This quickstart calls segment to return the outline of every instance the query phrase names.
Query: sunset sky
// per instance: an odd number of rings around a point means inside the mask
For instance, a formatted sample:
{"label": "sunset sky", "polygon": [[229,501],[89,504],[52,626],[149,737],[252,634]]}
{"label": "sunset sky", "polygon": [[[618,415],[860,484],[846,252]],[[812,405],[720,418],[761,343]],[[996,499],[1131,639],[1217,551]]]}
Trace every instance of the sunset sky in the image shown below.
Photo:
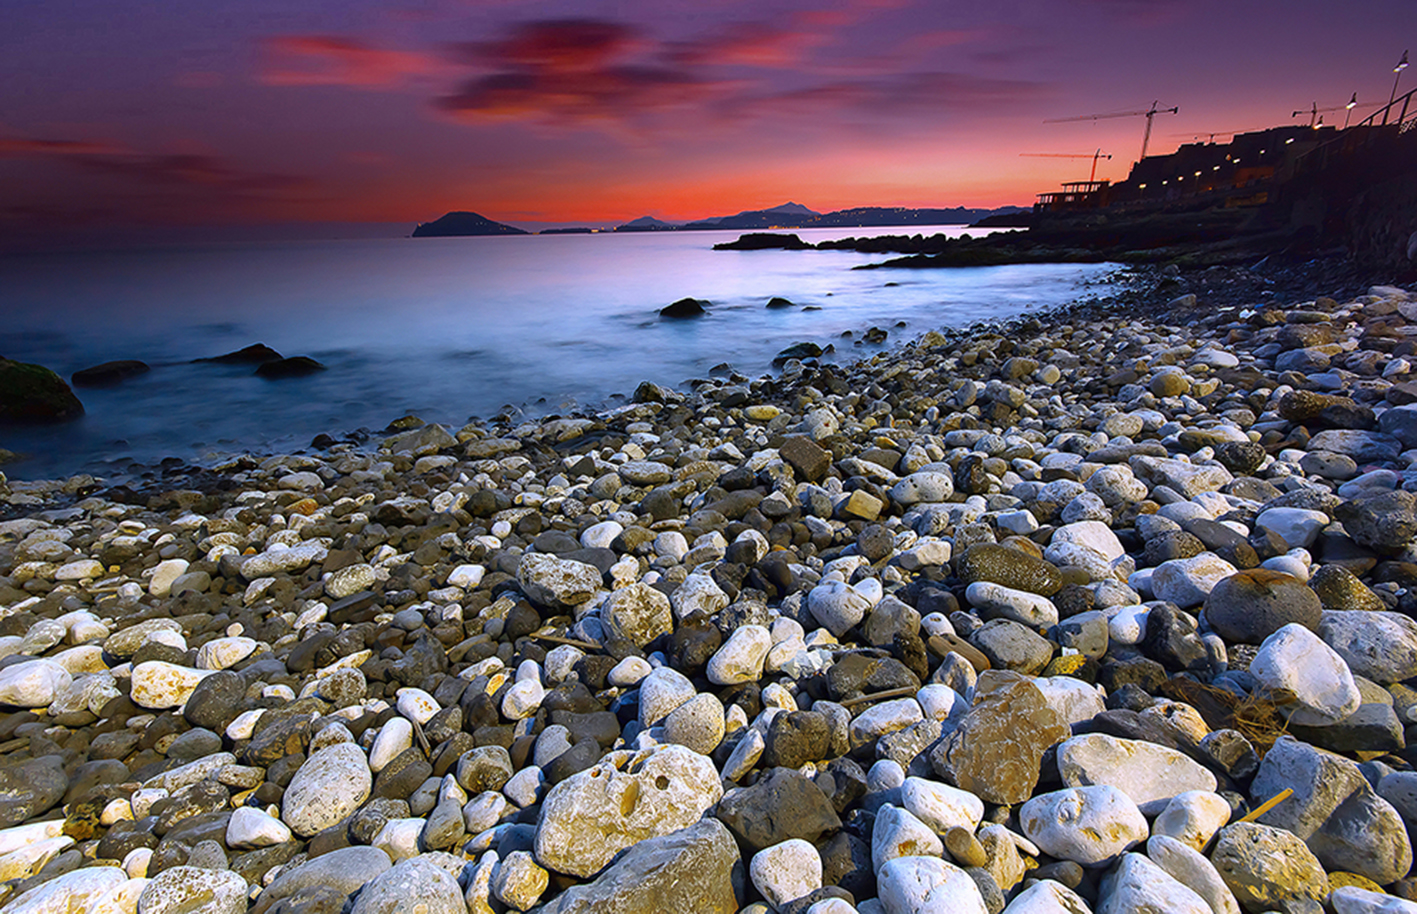
{"label": "sunset sky", "polygon": [[[1086,179],[1089,160],[1021,157],[1019,152],[1112,153],[1098,175],[1120,180],[1139,153],[1144,117],[1045,125],[1047,118],[1177,105],[1181,113],[1157,116],[1151,149],[1158,153],[1212,134],[1308,121],[1293,110],[1342,105],[1357,91],[1360,117],[1388,98],[1398,57],[1417,44],[1415,0],[831,0],[626,0],[551,2],[536,0],[5,0],[0,42],[0,235],[35,229],[310,222],[419,222],[459,208],[520,225],[618,223],[646,214],[682,221],[795,201],[820,211],[865,205],[932,206],[1026,204],[1061,181]],[[1417,70],[1406,71],[1403,91],[1417,85]],[[1325,123],[1342,124],[1341,106]]]}

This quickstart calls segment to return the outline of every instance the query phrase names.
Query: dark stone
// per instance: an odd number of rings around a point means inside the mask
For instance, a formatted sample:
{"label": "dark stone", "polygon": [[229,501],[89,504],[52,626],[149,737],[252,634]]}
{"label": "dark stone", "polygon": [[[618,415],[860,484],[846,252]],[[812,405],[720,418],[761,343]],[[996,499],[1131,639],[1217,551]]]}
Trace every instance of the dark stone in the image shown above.
{"label": "dark stone", "polygon": [[824,715],[810,711],[792,711],[775,716],[769,727],[766,736],[766,745],[760,763],[767,768],[799,768],[806,763],[819,761],[827,757],[831,749],[832,735],[831,725]]}
{"label": "dark stone", "polygon": [[1148,694],[1155,693],[1168,678],[1165,668],[1154,660],[1143,658],[1119,659],[1103,663],[1099,672],[1098,682],[1109,694],[1127,685],[1135,685]]}
{"label": "dark stone", "polygon": [[282,757],[303,752],[308,748],[312,734],[311,720],[304,716],[289,716],[272,723],[259,730],[242,750],[238,757],[242,764],[265,769]]}
{"label": "dark stone", "polygon": [[1319,596],[1303,582],[1288,574],[1263,568],[1254,568],[1238,572],[1218,582],[1205,601],[1203,612],[1208,625],[1227,642],[1258,644],[1285,625],[1296,622],[1316,632],[1323,609]]}
{"label": "dark stone", "polygon": [[295,356],[277,360],[264,362],[258,366],[255,372],[257,376],[269,379],[277,379],[303,376],[326,370],[326,366],[307,356]]}
{"label": "dark stone", "polygon": [[848,807],[858,799],[865,795],[867,788],[865,773],[855,761],[846,757],[832,759],[825,767],[818,770],[814,782],[830,800],[838,815],[844,814]]}
{"label": "dark stone", "polygon": [[1146,567],[1155,567],[1166,561],[1191,558],[1207,550],[1205,545],[1195,536],[1183,530],[1168,530],[1147,541],[1140,564]]}
{"label": "dark stone", "polygon": [[0,357],[0,422],[29,423],[42,423],[68,421],[82,415],[84,411],[83,406],[64,380],[51,370],[39,365],[13,361]]}
{"label": "dark stone", "polygon": [[186,703],[183,712],[185,719],[194,726],[220,733],[241,713],[246,710],[245,693],[248,685],[242,676],[229,670],[221,670],[204,677],[199,683]]}
{"label": "dark stone", "polygon": [[577,773],[587,770],[595,765],[602,756],[602,747],[594,738],[583,738],[574,743],[571,747],[544,766],[543,773],[549,785],[554,785]]}
{"label": "dark stone", "polygon": [[672,638],[672,652],[674,668],[691,677],[702,675],[710,659],[723,643],[723,637],[719,628],[708,620],[692,617],[682,621],[676,626]]}
{"label": "dark stone", "polygon": [[826,674],[829,693],[832,699],[838,701],[860,695],[907,687],[920,689],[920,680],[905,664],[893,658],[882,658],[860,653],[849,653],[840,656]]}
{"label": "dark stone", "polygon": [[1381,551],[1397,550],[1406,546],[1417,532],[1417,498],[1405,490],[1395,490],[1368,496],[1364,496],[1339,504],[1334,513],[1354,541],[1366,547]]}
{"label": "dark stone", "polygon": [[1320,727],[1307,727],[1291,724],[1287,731],[1299,739],[1323,749],[1341,753],[1366,751],[1379,752],[1398,752],[1406,747],[1403,725],[1392,705],[1383,702],[1363,703],[1351,716],[1331,725]]}
{"label": "dark stone", "polygon": [[114,385],[130,377],[148,372],[151,368],[145,363],[138,360],[118,360],[104,363],[74,372],[70,377],[74,386],[83,386],[94,387]]}
{"label": "dark stone", "polygon": [[1017,549],[995,544],[978,544],[968,548],[959,561],[957,570],[961,581],[966,584],[982,581],[992,582],[1007,587],[1051,597],[1063,588],[1063,579],[1060,571],[1053,564]]}
{"label": "dark stone", "polygon": [[840,887],[858,898],[874,897],[876,893],[876,883],[872,865],[870,844],[855,835],[843,831],[835,835],[820,851],[823,869],[823,883]]}
{"label": "dark stone", "polygon": [[809,438],[801,436],[787,438],[779,447],[779,456],[792,467],[807,482],[819,482],[826,476],[832,461],[831,453]]}
{"label": "dark stone", "polygon": [[257,343],[220,356],[194,360],[198,362],[211,362],[231,364],[260,364],[281,359],[280,353],[262,343]]}
{"label": "dark stone", "polygon": [[796,770],[776,767],[765,773],[754,785],[729,791],[718,804],[717,817],[726,824],[747,855],[790,839],[800,838],[814,844],[826,833],[840,829],[841,823],[830,801],[814,783]]}
{"label": "dark stone", "polygon": [[1144,637],[1140,645],[1144,652],[1171,671],[1198,671],[1207,668],[1207,651],[1197,632],[1196,620],[1189,615],[1174,608],[1169,604],[1163,604],[1152,608],[1148,614]]}
{"label": "dark stone", "polygon": [[686,297],[660,309],[658,313],[661,317],[678,318],[687,318],[699,316],[706,313],[706,306],[711,304],[707,301]]}
{"label": "dark stone", "polygon": [[68,787],[68,780],[62,768],[62,759],[56,755],[19,762],[8,762],[0,767],[0,829],[21,824],[49,810],[61,801]]}
{"label": "dark stone", "polygon": [[374,796],[395,799],[406,799],[428,778],[432,775],[432,766],[424,757],[420,748],[412,745],[397,756],[377,775],[373,788]]}
{"label": "dark stone", "polygon": [[772,363],[775,367],[780,367],[790,360],[795,359],[799,360],[809,358],[814,358],[822,355],[824,350],[818,345],[811,342],[798,342],[781,351],[773,358]]}
{"label": "dark stone", "polygon": [[1265,449],[1259,444],[1244,442],[1227,441],[1216,444],[1214,448],[1217,461],[1233,474],[1239,477],[1247,477],[1257,469],[1266,456]]}

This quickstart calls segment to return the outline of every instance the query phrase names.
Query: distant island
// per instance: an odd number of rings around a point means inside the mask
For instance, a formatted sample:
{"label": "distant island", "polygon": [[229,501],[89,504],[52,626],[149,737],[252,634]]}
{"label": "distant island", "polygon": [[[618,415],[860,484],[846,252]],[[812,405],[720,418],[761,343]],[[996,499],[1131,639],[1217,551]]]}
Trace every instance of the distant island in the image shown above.
{"label": "distant island", "polygon": [[1025,207],[1009,206],[990,209],[961,207],[947,208],[861,207],[826,213],[819,213],[793,201],[769,209],[746,211],[732,215],[676,224],[644,216],[615,228],[616,232],[670,231],[681,230],[735,230],[773,228],[816,228],[962,224],[972,224],[984,219],[1011,219],[1015,225],[1031,211]]}
{"label": "distant island", "polygon": [[412,237],[441,237],[497,235],[525,235],[529,233],[519,228],[490,220],[475,212],[457,211],[448,213],[433,222],[419,224],[412,233]]}
{"label": "distant island", "polygon": [[[822,214],[795,202],[788,202],[775,207],[682,223],[667,222],[647,215],[615,227],[614,232],[637,232],[855,227],[966,224],[982,223],[991,227],[1027,226],[1031,210],[1016,205],[990,209],[958,207],[946,208],[859,207]],[[432,222],[418,224],[412,237],[433,237],[532,234],[516,227],[490,220],[476,212],[450,212]],[[595,230],[583,227],[541,230],[538,234],[588,234]]]}

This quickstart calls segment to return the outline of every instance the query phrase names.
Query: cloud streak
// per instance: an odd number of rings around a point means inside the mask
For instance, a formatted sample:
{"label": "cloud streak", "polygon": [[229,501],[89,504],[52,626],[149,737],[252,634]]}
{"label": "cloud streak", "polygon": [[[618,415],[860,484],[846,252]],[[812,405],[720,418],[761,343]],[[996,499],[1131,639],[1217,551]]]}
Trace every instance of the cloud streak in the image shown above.
{"label": "cloud streak", "polygon": [[402,86],[414,78],[432,73],[438,69],[436,61],[430,55],[375,47],[353,39],[324,35],[286,35],[268,39],[263,46],[263,64],[258,78],[265,84],[279,86],[343,86],[370,89],[384,89]]}
{"label": "cloud streak", "polygon": [[189,195],[197,198],[278,200],[305,197],[315,188],[316,182],[307,176],[244,169],[217,155],[201,153],[150,153],[107,142],[86,140],[19,137],[0,137],[0,158],[55,162],[70,169],[105,178],[113,178],[117,187],[146,187],[150,193]]}

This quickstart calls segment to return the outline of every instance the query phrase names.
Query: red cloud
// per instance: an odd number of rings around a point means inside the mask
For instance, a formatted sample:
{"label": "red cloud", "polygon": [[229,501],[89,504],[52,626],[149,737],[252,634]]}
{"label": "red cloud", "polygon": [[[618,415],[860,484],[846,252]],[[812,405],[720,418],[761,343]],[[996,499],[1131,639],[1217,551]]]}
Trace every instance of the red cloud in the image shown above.
{"label": "red cloud", "polygon": [[457,92],[437,100],[436,107],[461,119],[529,117],[574,123],[631,121],[638,116],[696,103],[721,90],[722,84],[700,78],[686,66],[636,59],[640,53],[654,48],[632,28],[615,22],[577,19],[524,23],[503,40],[463,46],[457,50],[469,62],[492,68],[492,73],[466,81]]}
{"label": "red cloud", "polygon": [[790,67],[802,61],[811,49],[824,43],[829,39],[818,31],[786,29],[759,24],[739,24],[731,27],[723,35],[702,41],[681,43],[671,50],[671,58],[682,65],[742,65],[764,67]]}
{"label": "red cloud", "polygon": [[398,86],[413,77],[431,72],[437,66],[432,58],[418,53],[376,48],[353,40],[329,36],[287,35],[268,39],[265,45],[269,59],[261,74],[262,82],[273,85],[333,85],[375,88]]}
{"label": "red cloud", "polygon": [[502,73],[468,82],[458,93],[438,100],[438,107],[460,117],[516,117],[532,115],[574,121],[619,120],[699,102],[720,88],[715,84],[701,81],[683,72],[665,68],[621,66],[576,73],[567,73],[545,70]]}
{"label": "red cloud", "polygon": [[621,23],[599,20],[572,19],[532,22],[518,27],[504,40],[480,46],[484,55],[504,65],[564,72],[581,72],[599,69],[639,48],[640,42],[634,29]]}
{"label": "red cloud", "polygon": [[198,153],[150,154],[110,143],[82,140],[12,137],[0,139],[0,158],[61,161],[70,166],[90,173],[108,175],[171,188],[198,188],[227,195],[281,195],[311,187],[312,181],[307,177],[244,170],[235,166],[218,156]]}
{"label": "red cloud", "polygon": [[86,141],[20,138],[0,138],[0,158],[36,158],[107,155],[121,153],[119,148],[106,143]]}

